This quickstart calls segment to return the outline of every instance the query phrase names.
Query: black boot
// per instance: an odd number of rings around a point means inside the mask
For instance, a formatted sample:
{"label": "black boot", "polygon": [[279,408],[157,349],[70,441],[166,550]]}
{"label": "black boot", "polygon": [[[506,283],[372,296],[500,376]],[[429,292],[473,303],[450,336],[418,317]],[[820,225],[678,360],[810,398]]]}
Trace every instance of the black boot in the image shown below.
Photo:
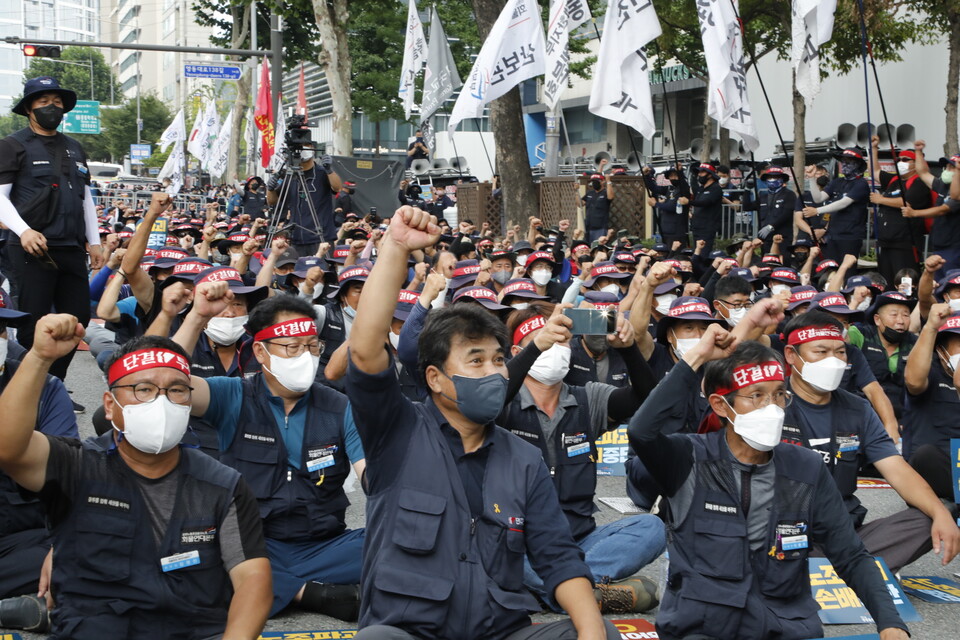
{"label": "black boot", "polygon": [[5,628],[44,632],[49,631],[50,627],[49,613],[47,609],[45,600],[33,595],[16,597],[0,600],[0,627]]}
{"label": "black boot", "polygon": [[301,599],[299,603],[300,608],[319,613],[348,622],[354,622],[358,620],[360,598],[359,585],[348,585],[328,584],[310,581],[306,583]]}

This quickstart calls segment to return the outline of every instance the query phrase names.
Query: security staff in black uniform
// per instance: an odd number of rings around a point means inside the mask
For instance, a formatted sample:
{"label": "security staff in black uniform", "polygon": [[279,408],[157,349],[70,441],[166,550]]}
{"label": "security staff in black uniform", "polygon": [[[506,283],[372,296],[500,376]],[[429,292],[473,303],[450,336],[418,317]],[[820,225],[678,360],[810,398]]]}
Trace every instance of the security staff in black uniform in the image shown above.
{"label": "security staff in black uniform", "polygon": [[102,403],[115,427],[92,443],[47,436],[33,430],[44,379],[52,362],[75,348],[84,331],[73,315],[48,315],[38,322],[35,342],[0,398],[0,467],[27,490],[41,492],[50,518],[54,553],[51,586],[57,605],[52,612],[52,639],[151,637],[202,639],[212,637],[256,637],[265,624],[270,600],[270,570],[255,501],[239,473],[191,448],[177,446],[186,427],[191,401],[189,362],[181,347],[166,338],[148,336],[122,346],[108,368],[108,387]]}
{"label": "security staff in black uniform", "polygon": [[824,249],[824,256],[840,262],[846,254],[860,255],[861,247],[866,234],[867,209],[869,202],[870,188],[863,176],[867,166],[863,151],[857,148],[849,148],[836,155],[841,167],[842,178],[834,178],[823,191],[816,180],[810,182],[811,195],[814,203],[827,203],[820,206],[805,206],[802,215],[807,218],[828,214],[826,242]]}
{"label": "security staff in black uniform", "polygon": [[[420,337],[420,366],[430,397],[423,405],[403,398],[385,344],[398,293],[404,280],[409,252],[435,245],[440,233],[434,217],[405,206],[394,214],[361,299],[353,330],[346,385],[359,432],[371,460],[366,479],[369,530],[364,548],[360,629],[356,639],[502,639],[523,640],[534,635],[558,639],[620,637],[613,625],[603,620],[592,592],[591,574],[568,528],[539,450],[494,424],[507,393],[505,353],[509,343],[502,323],[476,305],[460,304],[432,312]],[[525,554],[545,584],[544,590],[571,618],[533,627],[527,613],[539,607],[523,586]]]}
{"label": "security staff in black uniform", "polygon": [[783,239],[779,246],[786,247],[792,243],[793,233],[793,219],[796,200],[796,195],[794,191],[786,187],[788,180],[788,174],[780,167],[770,165],[760,175],[760,179],[766,186],[766,191],[761,194],[759,202],[754,201],[743,205],[743,210],[758,210],[758,237],[763,240],[762,251],[763,255],[769,253],[775,235],[781,235]]}
{"label": "security staff in black uniform", "polygon": [[246,182],[242,192],[240,213],[248,215],[253,219],[262,218],[267,215],[267,194],[263,179],[258,176],[252,176]]}
{"label": "security staff in black uniform", "polygon": [[683,246],[687,246],[689,242],[688,234],[690,214],[689,205],[680,204],[678,200],[682,197],[690,199],[691,193],[690,188],[681,171],[674,167],[670,167],[665,170],[663,175],[670,183],[669,187],[657,187],[652,193],[660,198],[656,205],[659,228],[663,243],[670,247],[677,241]]}
{"label": "security staff in black uniform", "polygon": [[614,188],[611,181],[606,179],[603,174],[603,169],[609,161],[602,159],[598,166],[598,173],[591,175],[588,188],[581,199],[585,208],[586,241],[592,243],[602,236],[606,235],[610,222],[610,210],[611,204],[614,199]]}
{"label": "security staff in black uniform", "polygon": [[712,165],[704,163],[699,165],[697,172],[698,185],[694,185],[694,196],[692,200],[686,197],[680,197],[677,202],[682,205],[692,205],[693,209],[691,216],[690,227],[694,243],[702,239],[706,244],[701,253],[708,255],[712,252],[714,239],[721,229],[723,198],[723,190],[719,183],[719,177],[716,170]]}
{"label": "security staff in black uniform", "polygon": [[909,331],[911,312],[917,303],[916,299],[907,298],[898,292],[887,292],[878,296],[872,307],[866,314],[866,321],[851,326],[848,330],[848,343],[860,348],[874,376],[891,402],[896,418],[902,421],[905,401],[904,373],[910,353],[917,341],[917,336]]}
{"label": "security staff in black uniform", "polygon": [[[75,315],[85,327],[90,317],[90,297],[87,264],[88,255],[91,268],[99,269],[103,262],[95,203],[89,187],[90,182],[85,153],[77,141],[56,131],[64,115],[75,107],[77,99],[74,92],[60,87],[55,78],[39,77],[27,80],[23,96],[13,108],[13,112],[29,118],[29,126],[0,141],[0,221],[19,238],[11,236],[7,245],[7,252],[13,272],[10,276],[17,284],[19,309],[31,314],[34,322],[52,310]],[[72,352],[54,365],[50,373],[63,380],[73,356]],[[18,340],[28,350],[33,340],[33,322],[19,330]]]}
{"label": "security staff in black uniform", "polygon": [[[750,341],[734,349],[735,339],[719,325],[709,327],[699,343],[689,349],[631,420],[628,432],[631,444],[663,489],[668,522],[671,529],[669,575],[655,625],[660,639],[721,638],[797,640],[822,636],[817,603],[811,595],[807,558],[817,544],[869,609],[883,640],[905,640],[909,636],[875,564],[855,534],[835,485],[816,454],[780,442],[785,408],[792,399],[785,386],[783,365],[775,351]],[[703,389],[722,425],[719,430],[703,435],[662,432],[673,431],[676,413],[698,387],[697,371],[707,364]]]}

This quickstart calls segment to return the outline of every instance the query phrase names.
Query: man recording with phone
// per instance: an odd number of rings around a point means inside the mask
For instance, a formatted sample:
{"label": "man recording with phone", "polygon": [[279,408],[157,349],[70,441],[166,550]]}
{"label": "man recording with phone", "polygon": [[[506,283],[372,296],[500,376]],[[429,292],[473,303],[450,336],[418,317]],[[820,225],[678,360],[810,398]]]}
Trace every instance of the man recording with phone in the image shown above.
{"label": "man recording with phone", "polygon": [[415,131],[415,137],[414,141],[410,143],[407,150],[406,169],[409,170],[413,162],[420,159],[429,160],[429,149],[426,145],[422,130],[419,129]]}
{"label": "man recording with phone", "polygon": [[[315,254],[321,242],[336,243],[336,228],[333,209],[334,197],[342,188],[342,179],[333,169],[332,158],[328,153],[322,156],[318,165],[315,158],[316,147],[311,138],[305,116],[295,115],[290,119],[285,136],[287,156],[283,167],[273,175],[267,184],[267,202],[280,216],[272,216],[279,221],[287,221],[291,230],[291,243],[298,256],[309,256]],[[302,183],[297,173],[302,173]],[[301,193],[305,184],[306,194]],[[284,185],[289,179],[290,185]]]}

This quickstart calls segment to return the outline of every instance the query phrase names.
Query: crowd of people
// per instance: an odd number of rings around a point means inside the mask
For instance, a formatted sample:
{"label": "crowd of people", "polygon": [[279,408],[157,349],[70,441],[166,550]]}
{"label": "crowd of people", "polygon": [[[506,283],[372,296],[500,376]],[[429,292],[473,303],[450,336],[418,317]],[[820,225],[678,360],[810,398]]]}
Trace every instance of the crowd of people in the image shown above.
{"label": "crowd of people", "polygon": [[[602,172],[591,179],[585,228],[565,219],[551,228],[535,217],[505,232],[463,219],[453,228],[436,214],[446,206],[439,190],[429,202],[405,184],[390,218],[343,209],[354,186],[341,181],[326,158],[303,157],[324,226],[292,210],[275,226],[266,219],[283,185],[253,177],[239,193],[208,196],[202,208],[175,209],[170,194],[154,191],[143,211],[106,198],[96,205],[80,148],[55,129],[76,95],[35,78],[15,110],[30,118],[30,127],[1,142],[20,164],[0,169],[0,220],[9,231],[4,253],[13,295],[0,295],[0,598],[0,627],[52,631],[53,637],[257,638],[268,618],[291,606],[358,623],[360,640],[431,638],[620,638],[605,614],[655,612],[659,638],[809,638],[822,636],[806,558],[825,555],[871,613],[883,640],[909,637],[872,557],[896,572],[932,550],[948,564],[960,549],[949,441],[960,433],[960,270],[953,244],[921,261],[901,243],[912,235],[881,238],[880,269],[860,269],[851,231],[872,200],[895,227],[929,215],[946,238],[957,224],[960,181],[950,181],[958,156],[934,180],[918,143],[897,177],[878,172],[883,194],[860,194],[866,162],[843,150],[841,176],[822,184],[811,166],[811,193],[788,196],[783,169],[765,168],[759,233],[713,250],[717,228],[707,213],[724,198],[715,167],[699,164],[693,189],[678,166],[664,172],[670,187],[650,184],[666,242],[652,244],[606,227],[604,212],[616,195]],[[597,525],[597,439],[626,423],[631,447],[625,489],[643,513]],[[98,435],[82,442],[63,378],[82,340],[104,374],[103,401],[91,418]],[[882,476],[907,504],[898,514],[871,519],[857,495],[857,476]],[[353,485],[366,493],[365,528],[349,530],[344,517]],[[49,156],[70,180],[68,193],[48,204]],[[643,570],[667,550],[670,569],[662,589]],[[559,622],[531,626],[530,612],[566,612]],[[895,178],[923,195],[900,206]],[[160,219],[170,237],[155,238]]]}

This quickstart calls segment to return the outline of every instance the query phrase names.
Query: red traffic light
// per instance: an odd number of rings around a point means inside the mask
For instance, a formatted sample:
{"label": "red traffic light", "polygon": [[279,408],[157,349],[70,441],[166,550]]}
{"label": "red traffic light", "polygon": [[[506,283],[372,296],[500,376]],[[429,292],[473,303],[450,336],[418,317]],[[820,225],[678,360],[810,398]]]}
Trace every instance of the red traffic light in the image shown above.
{"label": "red traffic light", "polygon": [[37,57],[60,58],[61,54],[61,48],[58,46],[35,45],[27,44],[22,46],[23,55],[29,57]]}

